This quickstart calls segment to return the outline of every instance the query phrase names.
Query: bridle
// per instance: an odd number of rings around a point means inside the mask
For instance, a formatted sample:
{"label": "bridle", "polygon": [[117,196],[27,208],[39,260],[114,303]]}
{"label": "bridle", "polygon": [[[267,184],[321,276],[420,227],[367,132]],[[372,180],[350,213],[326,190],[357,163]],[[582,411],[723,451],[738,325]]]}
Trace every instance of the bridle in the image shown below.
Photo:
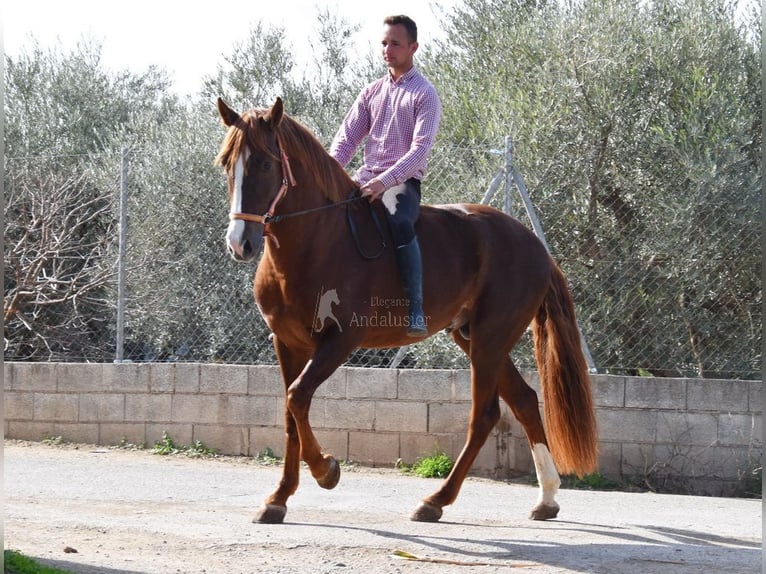
{"label": "bridle", "polygon": [[229,216],[231,220],[240,220],[260,223],[264,225],[275,220],[274,211],[279,203],[282,201],[290,186],[295,187],[296,182],[291,170],[288,157],[281,142],[281,138],[277,135],[277,144],[281,162],[282,170],[282,184],[274,198],[270,204],[266,212],[262,215],[239,212],[230,212]]}
{"label": "bridle", "polygon": [[[239,212],[230,212],[229,217],[231,221],[240,220],[264,224],[264,235],[270,237],[278,248],[279,242],[266,226],[270,223],[276,223],[282,220],[352,203],[366,198],[358,193],[359,189],[355,189],[347,199],[313,208],[277,215],[273,213],[291,186],[295,188],[296,182],[291,169],[288,157],[281,142],[281,138],[277,134],[276,139],[282,167],[282,183],[277,193],[271,202],[266,212],[262,215]],[[357,249],[362,257],[366,259],[375,259],[382,254],[386,246],[385,237],[380,222],[371,205],[370,213],[381,242],[379,250],[371,255],[364,252],[360,243],[356,228],[349,211],[347,211],[348,224]]]}

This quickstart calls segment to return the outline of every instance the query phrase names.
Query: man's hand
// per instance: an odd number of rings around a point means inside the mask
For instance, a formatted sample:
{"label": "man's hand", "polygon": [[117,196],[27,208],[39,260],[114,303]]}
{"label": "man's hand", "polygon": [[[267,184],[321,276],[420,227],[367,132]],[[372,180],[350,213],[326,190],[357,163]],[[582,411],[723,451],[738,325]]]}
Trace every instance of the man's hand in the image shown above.
{"label": "man's hand", "polygon": [[360,188],[362,197],[367,197],[370,203],[379,198],[385,190],[385,188],[381,182],[377,180],[373,179],[365,184]]}

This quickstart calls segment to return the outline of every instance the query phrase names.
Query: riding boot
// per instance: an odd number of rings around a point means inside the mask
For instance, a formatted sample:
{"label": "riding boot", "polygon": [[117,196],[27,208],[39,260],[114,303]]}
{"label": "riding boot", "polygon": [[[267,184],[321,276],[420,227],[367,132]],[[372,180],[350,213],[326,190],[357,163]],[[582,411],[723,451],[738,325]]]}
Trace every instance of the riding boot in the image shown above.
{"label": "riding boot", "polygon": [[422,291],[422,263],[421,254],[417,237],[415,237],[407,244],[396,248],[397,261],[406,297],[408,298],[409,310],[407,329],[408,336],[415,337],[424,336],[428,333],[422,307],[423,302]]}

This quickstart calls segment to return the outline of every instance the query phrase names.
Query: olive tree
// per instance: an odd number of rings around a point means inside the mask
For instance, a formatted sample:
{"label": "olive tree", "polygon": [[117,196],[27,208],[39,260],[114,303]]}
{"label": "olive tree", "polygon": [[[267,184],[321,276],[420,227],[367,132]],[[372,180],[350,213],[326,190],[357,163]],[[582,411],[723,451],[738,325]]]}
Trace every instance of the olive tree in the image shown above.
{"label": "olive tree", "polygon": [[567,3],[484,0],[467,0],[448,17],[447,38],[428,60],[427,71],[437,82],[445,106],[444,135],[454,140],[512,136],[517,153],[516,166],[527,182],[553,252],[573,283],[580,319],[598,367],[607,372],[741,376],[758,374],[760,341],[760,66],[760,19],[739,19],[735,2],[724,0],[659,0],[651,2],[588,0]]}
{"label": "olive tree", "polygon": [[114,349],[114,327],[117,220],[117,195],[120,173],[120,148],[141,145],[143,137],[151,137],[151,126],[162,122],[176,102],[164,92],[170,86],[161,70],[151,69],[141,76],[125,72],[109,73],[101,68],[99,44],[82,43],[68,54],[57,48],[42,50],[35,42],[17,58],[5,57],[5,147],[4,322],[5,356],[34,360],[58,360],[72,356],[84,360],[99,359]]}

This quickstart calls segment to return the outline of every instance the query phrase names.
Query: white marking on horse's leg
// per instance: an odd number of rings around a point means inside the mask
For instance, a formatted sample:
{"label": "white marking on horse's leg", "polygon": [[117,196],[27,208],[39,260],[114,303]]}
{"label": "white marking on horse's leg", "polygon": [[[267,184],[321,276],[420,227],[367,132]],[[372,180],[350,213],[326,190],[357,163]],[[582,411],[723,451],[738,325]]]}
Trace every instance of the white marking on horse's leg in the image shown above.
{"label": "white marking on horse's leg", "polygon": [[396,211],[398,200],[398,196],[405,193],[406,189],[405,185],[401,184],[390,188],[384,192],[381,199],[388,212],[393,215]]}
{"label": "white marking on horse's leg", "polygon": [[532,453],[537,477],[540,488],[538,502],[548,506],[556,506],[555,497],[558,491],[561,481],[551,455],[547,447],[541,443],[536,443],[532,449]]}

